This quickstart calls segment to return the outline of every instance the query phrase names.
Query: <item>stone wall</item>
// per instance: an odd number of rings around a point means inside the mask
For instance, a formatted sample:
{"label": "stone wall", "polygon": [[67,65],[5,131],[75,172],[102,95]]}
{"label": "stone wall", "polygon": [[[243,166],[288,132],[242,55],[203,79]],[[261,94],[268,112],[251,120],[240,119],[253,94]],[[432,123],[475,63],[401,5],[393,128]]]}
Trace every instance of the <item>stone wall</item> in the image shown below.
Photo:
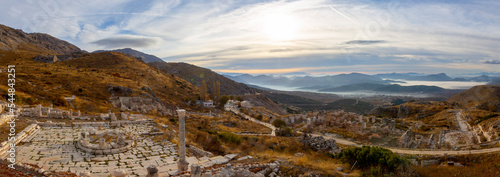
{"label": "stone wall", "polygon": [[188,148],[188,150],[197,156],[206,156],[210,157],[214,155],[210,152],[204,150],[195,146],[191,145]]}
{"label": "stone wall", "polygon": [[135,97],[110,97],[110,102],[115,106],[125,111],[133,111],[143,113],[150,113],[156,111],[160,116],[173,115],[173,111],[169,109],[166,108],[164,104],[157,100],[151,98]]}
{"label": "stone wall", "polygon": [[[38,129],[41,127],[36,124],[32,124],[17,134],[13,143],[17,145],[20,142],[31,135],[35,134]],[[3,142],[0,144],[1,145],[0,150],[0,157],[5,158],[6,153],[9,149],[11,144],[8,140]]]}

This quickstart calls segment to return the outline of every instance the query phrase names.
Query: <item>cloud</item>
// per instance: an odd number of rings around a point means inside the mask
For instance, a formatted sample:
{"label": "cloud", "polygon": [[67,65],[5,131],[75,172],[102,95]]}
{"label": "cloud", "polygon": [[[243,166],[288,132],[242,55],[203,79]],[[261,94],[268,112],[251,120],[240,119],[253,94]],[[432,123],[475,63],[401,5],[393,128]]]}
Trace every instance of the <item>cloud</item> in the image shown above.
{"label": "cloud", "polygon": [[357,45],[355,44],[364,45],[368,45],[381,43],[385,43],[388,41],[380,40],[353,40],[345,42],[345,44],[352,44]]}
{"label": "cloud", "polygon": [[142,48],[153,47],[157,45],[160,41],[160,39],[153,37],[138,36],[128,35],[117,35],[119,36],[108,37],[110,38],[101,39],[93,42],[91,43],[96,44],[102,46],[107,49],[118,48]]}
{"label": "cloud", "polygon": [[487,60],[482,62],[485,64],[500,64],[500,60]]}
{"label": "cloud", "polygon": [[[500,3],[492,1],[409,1],[395,2],[358,0],[348,1],[316,0],[273,1],[261,0],[238,1],[234,0],[209,1],[152,0],[141,2],[126,0],[109,0],[103,4],[100,0],[54,1],[19,0],[6,2],[0,6],[0,21],[6,25],[30,32],[43,32],[68,41],[87,51],[128,47],[139,48],[147,53],[171,60],[186,62],[219,70],[233,70],[237,69],[271,71],[275,69],[306,67],[312,72],[327,72],[349,66],[345,70],[377,72],[392,72],[401,68],[438,73],[440,66],[457,63],[475,63],[479,65],[475,68],[460,67],[448,68],[448,72],[458,72],[492,70],[500,61],[497,54],[500,47],[499,14]],[[279,41],[274,40],[269,35],[266,25],[273,14],[288,17],[297,25],[291,38]],[[393,62],[397,67],[384,67]],[[280,28],[271,34],[279,34]],[[325,66],[319,71],[315,68]]]}

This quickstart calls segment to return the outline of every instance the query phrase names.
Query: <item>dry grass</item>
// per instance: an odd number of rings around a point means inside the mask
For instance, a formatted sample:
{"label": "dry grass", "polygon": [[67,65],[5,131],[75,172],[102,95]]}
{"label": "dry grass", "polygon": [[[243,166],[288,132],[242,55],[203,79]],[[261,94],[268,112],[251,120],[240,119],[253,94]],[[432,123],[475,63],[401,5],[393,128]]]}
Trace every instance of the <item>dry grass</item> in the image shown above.
{"label": "dry grass", "polygon": [[459,162],[465,165],[464,167],[448,166],[439,166],[415,167],[416,172],[423,177],[432,177],[436,176],[445,177],[457,177],[455,176],[472,177],[480,176],[489,177],[495,177],[500,176],[500,153],[494,153],[490,154],[479,155],[467,156],[460,156],[455,159],[452,159],[456,162]]}
{"label": "dry grass", "polygon": [[[121,86],[131,88],[134,92],[127,96],[153,95],[150,90],[144,88],[151,88],[156,96],[162,99],[162,101],[168,104],[178,105],[182,103],[183,98],[198,94],[198,90],[195,86],[184,80],[170,74],[164,73],[141,62],[135,59],[120,53],[110,52],[90,54],[82,54],[80,58],[54,63],[53,64],[36,62],[31,59],[41,53],[30,51],[18,51],[14,52],[0,51],[0,56],[2,56],[0,63],[4,66],[11,64],[16,65],[16,94],[20,96],[18,104],[40,104],[47,106],[52,103],[58,108],[69,109],[69,104],[65,103],[62,97],[74,95],[78,98],[73,107],[88,112],[107,112],[108,109],[118,111],[118,109],[111,105],[108,100],[112,93],[107,91],[110,86]],[[6,94],[6,79],[0,79],[0,89],[2,94]],[[4,72],[0,74],[0,78],[7,78],[7,73]]]}
{"label": "dry grass", "polygon": [[[23,117],[20,117],[16,120],[15,125],[15,130],[16,134],[20,132],[30,125],[28,122],[28,119]],[[1,126],[0,127],[0,142],[2,142],[8,140],[9,135],[10,131],[10,124],[5,124]]]}
{"label": "dry grass", "polygon": [[305,168],[310,171],[314,171],[324,173],[324,175],[334,176],[338,176],[341,174],[336,170],[339,166],[344,168],[344,172],[348,172],[350,176],[359,176],[360,172],[359,170],[349,171],[349,166],[339,161],[341,160],[331,158],[324,154],[308,153],[302,156],[296,156],[293,154],[274,151],[270,150],[265,151],[252,153],[251,155],[261,158],[268,162],[271,162],[279,159],[281,160],[285,160],[292,165],[293,165]]}

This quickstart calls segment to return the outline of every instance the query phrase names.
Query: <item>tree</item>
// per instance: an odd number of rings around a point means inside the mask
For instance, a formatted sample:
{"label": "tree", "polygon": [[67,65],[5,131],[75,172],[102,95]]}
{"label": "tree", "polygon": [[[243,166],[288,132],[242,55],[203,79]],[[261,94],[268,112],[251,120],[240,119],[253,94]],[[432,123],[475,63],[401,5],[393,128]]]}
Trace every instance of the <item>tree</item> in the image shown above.
{"label": "tree", "polygon": [[220,97],[221,93],[221,83],[218,81],[216,81],[215,93],[214,93],[216,97]]}
{"label": "tree", "polygon": [[203,79],[201,85],[199,89],[200,89],[200,100],[204,101],[206,100],[207,92],[207,85],[205,79]]}

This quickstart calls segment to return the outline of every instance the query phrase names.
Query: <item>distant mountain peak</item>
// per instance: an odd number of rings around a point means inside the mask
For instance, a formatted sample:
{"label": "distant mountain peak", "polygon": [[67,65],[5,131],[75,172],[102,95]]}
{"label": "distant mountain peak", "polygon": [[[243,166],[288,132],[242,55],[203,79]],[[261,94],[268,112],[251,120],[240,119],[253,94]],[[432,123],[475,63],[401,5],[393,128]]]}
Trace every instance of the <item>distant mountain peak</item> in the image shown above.
{"label": "distant mountain peak", "polygon": [[156,56],[144,53],[131,48],[122,48],[124,49],[106,50],[102,50],[94,51],[93,53],[103,52],[108,51],[118,52],[126,54],[131,55],[140,59],[146,63],[157,62],[164,62],[163,60]]}

